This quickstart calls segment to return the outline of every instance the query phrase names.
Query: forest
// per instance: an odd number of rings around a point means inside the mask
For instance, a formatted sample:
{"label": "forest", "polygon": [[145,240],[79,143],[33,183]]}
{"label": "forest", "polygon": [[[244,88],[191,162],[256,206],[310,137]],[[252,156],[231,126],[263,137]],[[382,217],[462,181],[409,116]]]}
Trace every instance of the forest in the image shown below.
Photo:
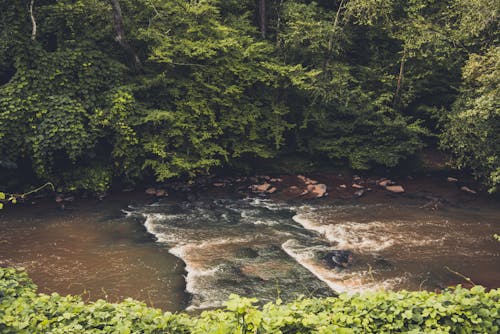
{"label": "forest", "polygon": [[0,185],[7,190],[24,185],[50,181],[62,189],[104,192],[115,184],[130,186],[150,177],[160,182],[177,178],[192,179],[226,167],[250,171],[259,161],[284,159],[294,155],[357,171],[397,167],[402,163],[416,159],[425,147],[450,153],[454,167],[471,172],[493,193],[500,183],[499,35],[498,22],[499,0],[251,0],[58,0],[0,1]]}

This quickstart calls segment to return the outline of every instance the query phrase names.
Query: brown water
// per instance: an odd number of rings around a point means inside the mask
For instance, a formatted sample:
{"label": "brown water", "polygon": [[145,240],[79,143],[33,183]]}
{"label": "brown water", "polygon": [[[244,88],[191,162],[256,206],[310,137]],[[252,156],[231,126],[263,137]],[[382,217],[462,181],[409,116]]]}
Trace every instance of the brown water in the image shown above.
{"label": "brown water", "polygon": [[0,216],[0,266],[25,267],[41,292],[81,295],[84,300],[106,299],[112,302],[120,301],[128,297],[143,301],[153,306],[175,311],[184,309],[187,303],[187,297],[184,292],[183,265],[182,261],[168,253],[167,249],[157,245],[143,227],[142,222],[124,218],[121,208],[127,206],[128,200],[111,199],[105,202],[85,201],[70,205],[63,211],[56,209],[55,204],[36,208],[18,206]]}
{"label": "brown water", "polygon": [[[62,212],[49,207],[11,210],[0,217],[0,266],[25,266],[42,291],[81,294],[86,301],[102,297],[115,302],[129,296],[170,311],[220,306],[230,293],[257,297],[265,301],[281,298],[287,300],[301,295],[312,296],[332,295],[333,291],[344,292],[385,289],[435,289],[466,282],[457,272],[471,278],[475,283],[500,288],[500,244],[493,239],[493,233],[500,233],[500,208],[491,200],[464,201],[442,207],[436,211],[420,208],[426,201],[409,196],[370,197],[355,201],[338,201],[326,200],[303,202],[283,201],[198,194],[189,200],[166,199],[154,204],[137,201],[130,206],[131,198],[111,199],[103,202],[81,201]],[[322,258],[326,252],[339,249],[353,251],[354,262],[349,269],[331,269]]]}

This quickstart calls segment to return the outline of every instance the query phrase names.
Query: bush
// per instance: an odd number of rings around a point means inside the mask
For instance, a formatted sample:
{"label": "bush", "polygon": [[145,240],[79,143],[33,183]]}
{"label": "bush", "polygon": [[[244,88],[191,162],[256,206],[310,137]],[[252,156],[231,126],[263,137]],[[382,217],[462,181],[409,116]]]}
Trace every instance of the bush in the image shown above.
{"label": "bush", "polygon": [[0,268],[0,333],[201,333],[389,333],[394,332],[423,333],[498,333],[500,326],[500,290],[495,289],[488,292],[482,287],[477,286],[469,290],[459,287],[443,291],[439,294],[425,291],[376,292],[350,296],[343,294],[336,298],[312,299],[301,299],[283,305],[280,300],[260,307],[255,306],[257,299],[243,298],[232,295],[227,303],[225,310],[204,311],[200,316],[190,316],[186,314],[175,314],[148,307],[143,303],[129,299],[117,304],[100,300],[85,305],[78,296],[68,296],[37,294],[35,286],[24,271]]}

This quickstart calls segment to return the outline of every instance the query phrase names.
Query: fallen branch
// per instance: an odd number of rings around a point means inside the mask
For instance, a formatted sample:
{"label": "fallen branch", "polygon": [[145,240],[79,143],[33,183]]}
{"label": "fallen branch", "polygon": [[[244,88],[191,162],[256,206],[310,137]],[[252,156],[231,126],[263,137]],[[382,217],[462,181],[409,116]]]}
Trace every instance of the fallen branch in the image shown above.
{"label": "fallen branch", "polygon": [[466,280],[466,281],[470,283],[474,286],[476,286],[476,284],[468,277],[458,272],[451,269],[447,266],[444,266],[445,269],[454,274],[455,274],[460,277]]}

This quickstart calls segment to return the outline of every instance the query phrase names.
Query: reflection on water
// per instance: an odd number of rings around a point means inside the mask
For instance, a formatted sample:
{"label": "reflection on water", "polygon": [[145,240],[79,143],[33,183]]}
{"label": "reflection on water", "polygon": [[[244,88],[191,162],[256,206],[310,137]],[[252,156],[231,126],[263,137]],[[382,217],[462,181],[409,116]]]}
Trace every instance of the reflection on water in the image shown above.
{"label": "reflection on water", "polygon": [[[445,266],[472,278],[476,283],[494,287],[500,286],[500,246],[491,236],[500,230],[500,210],[487,206],[476,211],[450,208],[436,212],[420,209],[418,203],[393,201],[389,204],[367,204],[311,202],[307,205],[252,198],[214,198],[206,195],[190,201],[167,199],[157,203],[126,206],[123,202],[105,202],[98,205],[85,204],[64,212],[46,210],[39,213],[11,213],[0,220],[0,265],[26,266],[43,291],[82,294],[84,299],[107,298],[112,301],[132,297],[167,310],[198,309],[220,306],[230,293],[256,297],[264,301],[271,301],[279,297],[286,300],[300,296],[324,296],[339,292],[352,292],[381,289],[434,289],[461,282],[461,278],[447,270]],[[353,254],[353,262],[348,269],[331,268],[324,257],[332,250],[350,250]],[[184,290],[190,294],[187,300]]]}

